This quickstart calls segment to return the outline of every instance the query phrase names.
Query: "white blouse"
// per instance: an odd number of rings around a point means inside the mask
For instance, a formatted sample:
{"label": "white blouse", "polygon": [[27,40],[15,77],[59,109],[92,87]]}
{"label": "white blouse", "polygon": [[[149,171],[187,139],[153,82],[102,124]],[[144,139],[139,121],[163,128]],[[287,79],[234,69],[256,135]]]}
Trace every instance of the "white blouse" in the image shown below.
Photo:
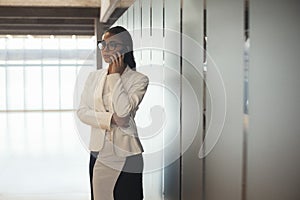
{"label": "white blouse", "polygon": [[[125,157],[120,157],[116,155],[113,151],[113,149],[112,136],[111,131],[106,130],[105,136],[104,146],[100,151],[98,157],[98,158],[103,164],[114,169],[121,170],[123,166],[125,161]],[[102,96],[103,102],[103,104],[107,112],[111,112],[110,107],[112,99],[111,95],[112,93],[109,86],[109,81],[106,81],[111,78],[111,75],[107,75],[104,85]],[[98,96],[97,94],[96,97]]]}

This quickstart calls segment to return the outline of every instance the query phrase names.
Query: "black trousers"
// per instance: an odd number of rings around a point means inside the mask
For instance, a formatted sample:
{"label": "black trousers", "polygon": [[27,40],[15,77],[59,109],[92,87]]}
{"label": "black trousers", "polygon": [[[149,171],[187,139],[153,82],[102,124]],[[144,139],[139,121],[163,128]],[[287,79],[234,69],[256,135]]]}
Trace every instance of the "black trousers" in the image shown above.
{"label": "black trousers", "polygon": [[94,151],[90,152],[90,159],[89,168],[90,182],[91,196],[91,200],[94,200],[93,189],[93,171],[96,160],[99,153],[100,152],[92,152]]}
{"label": "black trousers", "polygon": [[[142,200],[143,198],[143,182],[142,178],[143,168],[143,159],[142,154],[138,154],[140,155],[136,155],[127,157],[123,168],[118,178],[113,192],[114,200]],[[89,171],[90,175],[91,198],[91,200],[94,200],[93,193],[93,170],[98,154],[98,152],[91,152],[90,157]]]}

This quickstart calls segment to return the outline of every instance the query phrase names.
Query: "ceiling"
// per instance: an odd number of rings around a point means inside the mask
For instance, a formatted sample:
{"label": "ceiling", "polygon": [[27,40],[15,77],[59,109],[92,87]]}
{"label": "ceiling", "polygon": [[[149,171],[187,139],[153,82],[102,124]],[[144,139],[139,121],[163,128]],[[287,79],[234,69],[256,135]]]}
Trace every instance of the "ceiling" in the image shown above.
{"label": "ceiling", "polygon": [[[66,0],[62,1],[56,0],[48,1],[26,0],[28,1],[12,0],[2,0],[0,3],[0,35],[68,35],[95,35],[95,24],[99,23],[100,9],[100,0]],[[108,23],[100,23],[101,30],[104,31],[114,23],[127,9],[133,2],[135,0],[122,0],[112,14],[107,22]]]}
{"label": "ceiling", "polygon": [[[18,7],[27,6],[36,6],[55,7],[100,7],[103,0],[62,0],[47,0],[49,1],[41,0],[25,0],[27,1],[21,0],[1,0],[0,2],[0,6],[20,6]],[[119,0],[117,7],[129,7],[136,0]]]}

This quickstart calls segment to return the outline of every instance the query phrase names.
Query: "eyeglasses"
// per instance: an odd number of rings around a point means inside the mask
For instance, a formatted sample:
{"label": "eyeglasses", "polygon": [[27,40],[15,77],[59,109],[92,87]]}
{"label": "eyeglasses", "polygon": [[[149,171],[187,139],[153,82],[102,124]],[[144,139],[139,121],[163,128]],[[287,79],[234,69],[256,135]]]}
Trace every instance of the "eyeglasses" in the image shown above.
{"label": "eyeglasses", "polygon": [[115,50],[118,45],[124,46],[124,45],[123,43],[119,43],[114,41],[111,41],[107,43],[105,40],[101,40],[103,41],[98,41],[98,46],[100,50],[103,50],[107,47],[109,51],[111,51]]}

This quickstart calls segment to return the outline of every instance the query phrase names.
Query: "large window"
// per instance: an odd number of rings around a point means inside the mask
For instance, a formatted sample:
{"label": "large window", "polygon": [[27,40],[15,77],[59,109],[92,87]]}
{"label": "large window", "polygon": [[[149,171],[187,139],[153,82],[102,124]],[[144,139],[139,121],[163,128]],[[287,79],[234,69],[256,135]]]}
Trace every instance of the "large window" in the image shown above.
{"label": "large window", "polygon": [[33,36],[29,35],[25,36],[15,36],[8,35],[4,36],[0,36],[0,111],[21,110],[68,110],[73,109],[73,94],[76,77],[81,67],[90,67],[95,64],[95,59],[93,53],[96,46],[94,37],[82,36]]}

